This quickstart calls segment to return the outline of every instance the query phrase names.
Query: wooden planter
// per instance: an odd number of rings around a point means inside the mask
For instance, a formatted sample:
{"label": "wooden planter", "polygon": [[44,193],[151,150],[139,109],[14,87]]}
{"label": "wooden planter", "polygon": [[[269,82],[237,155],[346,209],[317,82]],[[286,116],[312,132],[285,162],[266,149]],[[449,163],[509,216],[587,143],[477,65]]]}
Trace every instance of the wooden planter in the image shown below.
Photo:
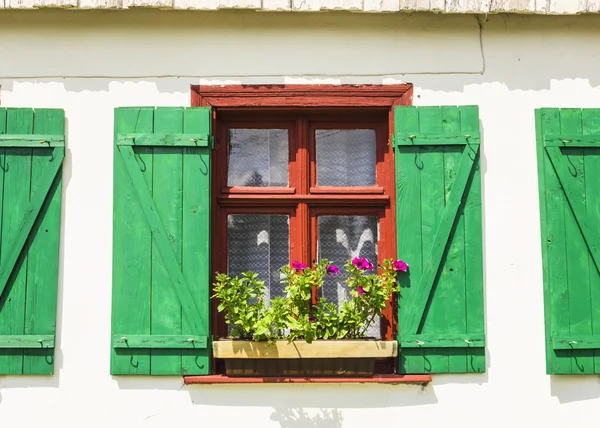
{"label": "wooden planter", "polygon": [[290,343],[285,340],[278,341],[270,345],[266,342],[261,342],[238,340],[222,340],[213,342],[213,353],[215,358],[224,359],[227,376],[256,376],[260,377],[275,376],[312,376],[371,376],[374,372],[375,358],[397,357],[397,341],[361,340],[318,340],[309,344],[304,341],[294,341]]}

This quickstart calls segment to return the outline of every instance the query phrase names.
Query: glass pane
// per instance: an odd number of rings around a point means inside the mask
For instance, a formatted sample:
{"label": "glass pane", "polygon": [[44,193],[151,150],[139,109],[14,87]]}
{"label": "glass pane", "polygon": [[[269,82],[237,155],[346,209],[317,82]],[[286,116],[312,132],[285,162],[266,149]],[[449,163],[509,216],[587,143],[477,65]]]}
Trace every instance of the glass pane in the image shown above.
{"label": "glass pane", "polygon": [[317,186],[372,186],[376,184],[376,132],[370,129],[348,130],[337,130],[316,130],[316,148]]}
{"label": "glass pane", "polygon": [[288,162],[289,158],[288,139],[288,131],[284,129],[230,129],[229,136],[228,186],[271,187],[284,187],[288,185]]}
{"label": "glass pane", "polygon": [[[349,289],[346,283],[347,275],[342,267],[348,260],[357,257],[366,258],[376,266],[377,260],[378,226],[378,218],[374,216],[318,216],[318,258],[331,261],[340,268],[340,274],[333,276],[327,276],[324,282],[321,293],[330,302],[338,304],[350,298]],[[367,332],[368,337],[380,338],[380,319],[376,319]]]}
{"label": "glass pane", "polygon": [[265,295],[267,303],[271,297],[284,295],[283,290],[284,286],[280,281],[280,267],[289,264],[289,216],[282,215],[235,214],[228,216],[228,274],[234,276],[250,270],[254,271],[259,274],[259,279],[265,281],[266,290]]}

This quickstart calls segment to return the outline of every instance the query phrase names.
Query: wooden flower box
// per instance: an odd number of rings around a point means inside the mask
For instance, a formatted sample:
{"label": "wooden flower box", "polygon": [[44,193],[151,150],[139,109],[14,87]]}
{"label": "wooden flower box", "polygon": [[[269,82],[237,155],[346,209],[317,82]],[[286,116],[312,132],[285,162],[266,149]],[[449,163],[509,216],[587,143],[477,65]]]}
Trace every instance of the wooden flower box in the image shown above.
{"label": "wooden flower box", "polygon": [[304,341],[297,341],[289,342],[285,340],[281,340],[274,343],[239,340],[221,340],[213,342],[213,356],[225,360],[226,376],[255,376],[259,377],[276,376],[356,376],[372,376],[374,372],[375,358],[397,357],[398,349],[396,341],[366,340],[317,340],[309,344]]}

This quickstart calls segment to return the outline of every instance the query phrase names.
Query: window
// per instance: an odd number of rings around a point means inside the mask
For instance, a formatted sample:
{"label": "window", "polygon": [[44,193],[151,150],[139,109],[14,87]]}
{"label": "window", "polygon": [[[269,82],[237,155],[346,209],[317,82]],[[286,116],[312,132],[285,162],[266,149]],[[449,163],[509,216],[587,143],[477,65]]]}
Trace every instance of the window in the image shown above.
{"label": "window", "polygon": [[[479,113],[477,106],[410,107],[411,85],[377,86],[240,86],[192,87],[192,108],[156,107],[118,108],[115,113],[115,156],[111,373],[118,375],[207,375],[220,372],[212,353],[211,338],[227,335],[224,322],[209,301],[214,271],[256,269],[265,277],[271,298],[281,292],[278,269],[292,259],[308,263],[324,256],[338,262],[354,254],[379,259],[399,256],[410,264],[409,274],[400,278],[401,294],[388,308],[375,335],[397,341],[400,349],[397,361],[381,361],[376,372],[411,374],[482,372],[486,369],[484,319]],[[330,299],[344,300],[344,292],[335,282],[330,282],[321,290]]]}
{"label": "window", "polygon": [[[324,257],[340,266],[352,257],[366,257],[373,261],[394,257],[393,170],[392,148],[389,142],[388,109],[377,108],[341,109],[265,109],[217,111],[213,160],[214,198],[214,230],[217,236],[213,241],[213,254],[224,255],[214,259],[214,271],[225,272],[235,275],[250,270],[257,271],[267,287],[267,296],[283,295],[279,269],[295,260],[310,264]],[[348,298],[344,275],[328,278],[320,292],[330,302],[340,303]],[[368,333],[369,337],[392,339],[394,334],[394,318],[391,305],[379,325],[374,324]],[[228,335],[223,318],[217,318],[215,333],[218,337]],[[313,293],[314,302],[318,297],[316,288]]]}

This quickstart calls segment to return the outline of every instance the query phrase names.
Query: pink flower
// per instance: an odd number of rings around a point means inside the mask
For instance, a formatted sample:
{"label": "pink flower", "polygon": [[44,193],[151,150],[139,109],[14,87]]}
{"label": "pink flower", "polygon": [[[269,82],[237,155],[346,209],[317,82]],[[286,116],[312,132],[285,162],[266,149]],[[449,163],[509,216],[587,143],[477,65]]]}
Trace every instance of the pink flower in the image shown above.
{"label": "pink flower", "polygon": [[357,291],[359,295],[363,295],[365,292],[362,286],[358,286],[357,289]]}
{"label": "pink flower", "polygon": [[365,258],[355,258],[352,260],[352,264],[353,264],[360,270],[373,270],[374,266]]}
{"label": "pink flower", "polygon": [[408,264],[401,260],[397,260],[393,262],[393,268],[397,271],[399,271],[406,272],[408,268]]}
{"label": "pink flower", "polygon": [[339,274],[339,269],[334,265],[328,265],[326,268],[326,272],[329,274]]}
{"label": "pink flower", "polygon": [[304,269],[308,268],[308,266],[301,262],[296,261],[292,262],[292,268],[296,270],[298,272],[302,271]]}

